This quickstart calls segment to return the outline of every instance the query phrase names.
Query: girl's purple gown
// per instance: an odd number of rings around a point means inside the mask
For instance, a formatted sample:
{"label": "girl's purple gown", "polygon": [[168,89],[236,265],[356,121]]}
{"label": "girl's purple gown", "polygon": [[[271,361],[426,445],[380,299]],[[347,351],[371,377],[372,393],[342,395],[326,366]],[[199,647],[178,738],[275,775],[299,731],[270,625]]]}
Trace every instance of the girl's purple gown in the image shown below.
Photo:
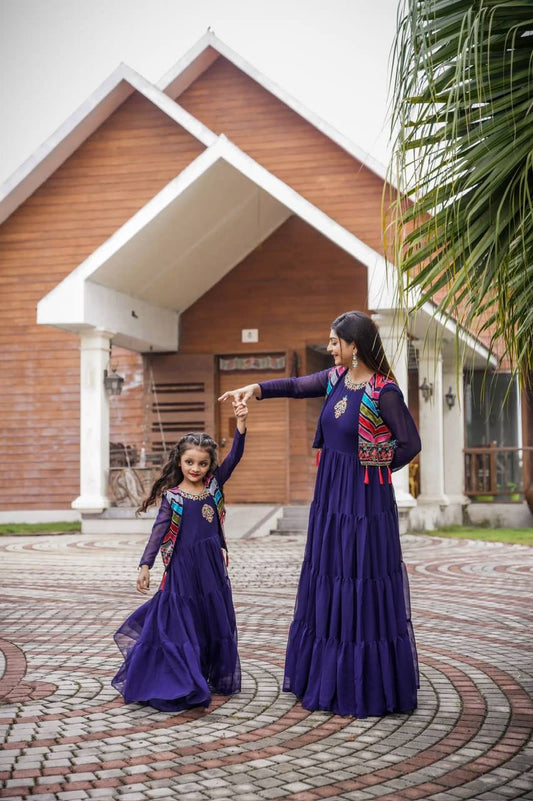
{"label": "girl's purple gown", "polygon": [[[221,549],[225,544],[213,497],[206,492],[198,497],[183,493],[183,514],[175,547],[169,566],[165,586],[130,616],[116,632],[115,640],[125,659],[112,682],[127,703],[146,703],[162,711],[174,711],[198,705],[209,706],[212,692],[229,695],[240,691],[241,675],[237,644],[237,631],[230,584]],[[152,567],[171,518],[171,507],[164,496],[162,503],[140,563]],[[236,431],[231,450],[215,473],[220,487],[224,485],[242,456],[245,436]]]}
{"label": "girl's purple gown", "polygon": [[[412,711],[417,705],[418,672],[416,652],[410,617],[408,580],[401,552],[397,510],[393,487],[382,469],[383,485],[379,479],[378,468],[368,468],[369,484],[364,484],[364,469],[358,460],[358,428],[359,408],[364,390],[347,389],[342,376],[334,387],[323,408],[319,421],[324,443],[320,458],[293,621],[290,630],[286,657],[284,690],[296,694],[305,708],[361,717]],[[418,433],[398,387],[389,385],[380,396],[380,414],[399,444],[391,468],[397,469],[408,463],[421,448]],[[262,397],[317,397],[325,394],[329,369],[309,376],[269,381],[261,384]]]}

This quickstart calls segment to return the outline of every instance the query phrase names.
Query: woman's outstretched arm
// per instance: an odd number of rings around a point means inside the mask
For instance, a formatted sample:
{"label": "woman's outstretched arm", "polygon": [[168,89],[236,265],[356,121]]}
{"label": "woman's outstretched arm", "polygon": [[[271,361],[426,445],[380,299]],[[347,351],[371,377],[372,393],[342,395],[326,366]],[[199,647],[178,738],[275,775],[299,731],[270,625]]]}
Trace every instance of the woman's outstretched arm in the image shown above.
{"label": "woman's outstretched arm", "polygon": [[223,401],[231,397],[235,400],[245,402],[250,398],[254,397],[259,400],[270,398],[288,397],[299,398],[319,397],[325,394],[328,382],[329,368],[320,372],[296,378],[281,378],[249,385],[225,393],[218,399]]}

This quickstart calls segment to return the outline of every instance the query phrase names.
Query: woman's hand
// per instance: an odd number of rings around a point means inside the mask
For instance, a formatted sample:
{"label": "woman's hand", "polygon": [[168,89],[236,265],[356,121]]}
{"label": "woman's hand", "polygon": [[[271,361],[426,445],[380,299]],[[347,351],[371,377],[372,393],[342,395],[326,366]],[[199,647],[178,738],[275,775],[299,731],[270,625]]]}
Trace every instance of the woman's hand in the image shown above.
{"label": "woman's hand", "polygon": [[229,564],[229,555],[227,550],[223,548],[221,550],[224,563],[226,567],[227,568]]}
{"label": "woman's hand", "polygon": [[147,593],[150,586],[150,571],[147,565],[142,565],[139,571],[137,579],[137,591],[143,594]]}
{"label": "woman's hand", "polygon": [[222,402],[231,397],[234,403],[246,403],[251,397],[260,398],[261,396],[261,390],[259,384],[250,384],[235,390],[227,391],[217,399]]}

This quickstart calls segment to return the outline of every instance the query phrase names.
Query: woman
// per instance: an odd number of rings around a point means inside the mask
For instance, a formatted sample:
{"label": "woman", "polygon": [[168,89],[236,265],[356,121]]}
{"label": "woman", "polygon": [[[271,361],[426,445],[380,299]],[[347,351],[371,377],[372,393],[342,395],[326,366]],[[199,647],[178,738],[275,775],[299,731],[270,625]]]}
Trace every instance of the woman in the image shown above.
{"label": "woman", "polygon": [[327,351],[334,357],[335,367],[309,376],[274,380],[246,386],[226,393],[219,400],[231,397],[237,402],[278,397],[306,398],[326,395],[313,446],[322,448],[310,513],[308,535],[293,619],[288,640],[283,690],[293,692],[308,710],[327,710],[339,715],[378,716],[394,712],[409,712],[415,708],[418,676],[416,652],[410,619],[408,582],[400,545],[398,517],[390,471],[403,467],[421,450],[418,433],[388,364],[377,328],[371,319],[361,312],[353,311],[340,315],[332,324]]}

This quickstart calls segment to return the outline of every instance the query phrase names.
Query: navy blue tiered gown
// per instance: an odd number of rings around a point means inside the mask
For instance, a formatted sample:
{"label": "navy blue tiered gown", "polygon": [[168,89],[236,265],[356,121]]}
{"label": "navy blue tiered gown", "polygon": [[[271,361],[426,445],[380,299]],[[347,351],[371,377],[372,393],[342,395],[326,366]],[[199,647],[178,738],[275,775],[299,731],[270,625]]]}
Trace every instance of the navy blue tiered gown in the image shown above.
{"label": "navy blue tiered gown", "polygon": [[[183,514],[176,544],[169,566],[165,586],[130,616],[115,633],[115,640],[125,660],[111,683],[128,702],[146,703],[162,711],[174,711],[198,705],[209,706],[212,692],[229,695],[241,691],[241,673],[237,645],[237,630],[230,583],[221,550],[225,543],[213,497],[206,492],[198,496],[183,493]],[[171,507],[164,497],[140,563],[152,567],[171,520]],[[236,431],[231,450],[215,473],[220,487],[227,481],[243,453],[245,436]]]}
{"label": "navy blue tiered gown", "polygon": [[[381,484],[377,468],[368,468],[369,484],[364,484],[364,469],[358,459],[358,427],[359,409],[364,390],[349,389],[341,377],[324,405],[319,421],[324,444],[320,458],[293,621],[290,630],[286,657],[284,690],[294,693],[306,708],[362,717],[412,711],[417,705],[418,674],[416,652],[410,617],[408,580],[401,552],[397,510],[393,488],[383,468]],[[396,385],[387,385],[380,397],[380,414],[398,443],[392,469],[398,469],[408,463],[420,449],[420,440],[413,420]],[[285,396],[299,398],[324,396],[329,375],[327,371],[294,379],[282,379],[261,383],[262,398]]]}

